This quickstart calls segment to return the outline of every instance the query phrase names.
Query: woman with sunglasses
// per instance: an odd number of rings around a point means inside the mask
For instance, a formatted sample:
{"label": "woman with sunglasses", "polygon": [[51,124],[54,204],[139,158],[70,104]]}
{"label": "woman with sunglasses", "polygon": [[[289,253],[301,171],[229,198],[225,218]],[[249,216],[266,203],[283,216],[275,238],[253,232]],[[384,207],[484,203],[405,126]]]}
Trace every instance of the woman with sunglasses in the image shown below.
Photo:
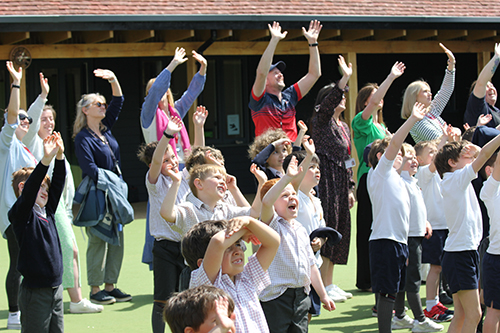
{"label": "woman with sunglasses", "polygon": [[355,186],[352,169],[354,165],[351,156],[351,146],[349,126],[342,120],[341,116],[346,107],[346,99],[344,93],[348,91],[347,83],[352,73],[352,64],[347,65],[343,57],[339,56],[338,60],[343,76],[337,84],[333,83],[324,87],[318,92],[311,122],[311,136],[316,146],[316,153],[320,160],[320,171],[321,175],[318,187],[318,195],[321,201],[324,213],[324,217],[327,227],[332,227],[342,234],[342,240],[337,244],[333,246],[325,244],[321,247],[321,254],[323,261],[320,271],[325,288],[331,299],[337,302],[342,302],[352,297],[351,293],[346,292],[333,283],[333,270],[335,264],[346,265],[349,251],[351,225],[350,210],[353,206],[355,201],[353,193]]}
{"label": "woman with sunglasses", "polygon": [[[0,202],[0,230],[3,237],[7,239],[8,245],[8,251],[10,259],[10,265],[7,271],[6,284],[9,312],[7,323],[7,329],[21,329],[18,295],[21,281],[21,276],[17,269],[17,264],[19,252],[19,247],[15,236],[7,215],[9,210],[16,200],[12,185],[12,173],[23,167],[35,167],[37,162],[32,154],[21,141],[26,134],[32,121],[25,111],[19,109],[20,101],[20,85],[22,77],[22,68],[16,70],[9,60],[6,64],[12,80],[9,104],[4,115],[4,124],[0,133],[0,176],[0,187],[2,195]],[[42,88],[42,92],[30,108],[37,107],[42,108],[46,100],[47,94]]]}
{"label": "woman with sunglasses", "polygon": [[[73,136],[75,140],[75,152],[79,165],[82,170],[82,178],[89,176],[97,185],[99,169],[111,170],[121,178],[121,166],[119,146],[117,141],[110,131],[117,120],[124,100],[119,82],[115,75],[112,71],[104,69],[95,69],[94,75],[109,82],[112,89],[112,99],[108,107],[104,96],[97,93],[83,95],[76,107],[76,116],[73,129]],[[86,230],[88,237],[87,260],[87,273],[88,283],[91,287],[90,298],[91,302],[98,304],[111,304],[117,302],[131,301],[132,296],[124,293],[115,287],[120,271],[124,253],[123,240],[123,230],[118,230],[120,245],[111,245],[92,233],[87,226]],[[102,291],[101,284],[106,284]]]}
{"label": "woman with sunglasses", "polygon": [[[55,215],[56,226],[60,240],[63,259],[63,277],[62,282],[63,288],[67,290],[70,298],[70,313],[89,313],[102,312],[103,306],[92,304],[87,298],[82,298],[79,259],[79,253],[74,232],[73,233],[72,222],[73,216],[72,211],[73,199],[75,192],[73,177],[70,165],[65,158],[66,170],[66,180],[61,199],[57,208]],[[30,150],[37,160],[41,160],[44,155],[44,149],[43,140],[54,133],[56,113],[54,109],[51,105],[45,105],[45,98],[42,104],[32,107],[28,111],[28,118],[30,125],[29,129],[22,141]],[[44,93],[48,94],[50,87],[47,79],[40,72],[40,84]],[[52,174],[54,163],[51,163],[48,174]],[[22,120],[22,113],[19,118]]]}

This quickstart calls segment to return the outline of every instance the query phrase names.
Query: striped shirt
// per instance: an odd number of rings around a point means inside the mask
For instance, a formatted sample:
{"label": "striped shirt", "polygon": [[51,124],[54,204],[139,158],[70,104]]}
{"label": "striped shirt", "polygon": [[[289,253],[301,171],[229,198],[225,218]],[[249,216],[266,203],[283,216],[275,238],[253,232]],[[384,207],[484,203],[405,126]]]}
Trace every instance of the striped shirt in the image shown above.
{"label": "striped shirt", "polygon": [[[236,316],[235,325],[237,333],[255,333],[253,332],[265,333],[269,332],[269,330],[265,316],[258,298],[263,289],[271,284],[269,274],[263,269],[255,255],[252,255],[245,266],[243,272],[235,276],[235,284],[227,274],[223,274],[221,269],[212,286],[217,287],[229,293],[233,299],[235,304],[235,308],[234,312]],[[206,274],[202,263],[199,268],[191,273],[190,288],[196,287],[202,285],[212,285]]]}
{"label": "striped shirt", "polygon": [[279,297],[289,288],[297,288],[304,287],[305,294],[309,294],[311,281],[311,266],[315,265],[316,261],[310,243],[309,236],[305,228],[298,222],[294,220],[290,222],[275,214],[269,226],[279,234],[281,242],[276,255],[268,270],[271,280],[271,285],[266,288],[260,295],[260,301],[265,302],[270,301]]}
{"label": "striped shirt", "polygon": [[434,140],[440,138],[443,134],[441,127],[446,122],[440,117],[449,100],[453,92],[455,83],[455,70],[450,71],[446,68],[444,78],[440,89],[431,102],[429,113],[421,120],[416,123],[410,131],[410,133],[415,143],[422,141]]}

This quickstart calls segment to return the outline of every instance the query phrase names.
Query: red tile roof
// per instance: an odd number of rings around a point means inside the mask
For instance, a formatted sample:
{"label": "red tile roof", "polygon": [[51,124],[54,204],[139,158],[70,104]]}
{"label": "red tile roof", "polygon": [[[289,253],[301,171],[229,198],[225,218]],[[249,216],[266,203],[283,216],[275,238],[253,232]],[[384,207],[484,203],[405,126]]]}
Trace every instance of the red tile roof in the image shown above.
{"label": "red tile roof", "polygon": [[66,1],[38,0],[1,0],[0,5],[0,15],[144,15],[190,15],[194,14],[217,15],[316,15],[349,16],[414,16],[437,17],[500,17],[500,5],[495,1],[435,0],[402,0],[398,1],[394,0],[379,1],[375,0],[257,0],[250,1],[194,0],[177,1],[169,0],[106,0],[98,1],[94,0],[82,1],[64,0]]}

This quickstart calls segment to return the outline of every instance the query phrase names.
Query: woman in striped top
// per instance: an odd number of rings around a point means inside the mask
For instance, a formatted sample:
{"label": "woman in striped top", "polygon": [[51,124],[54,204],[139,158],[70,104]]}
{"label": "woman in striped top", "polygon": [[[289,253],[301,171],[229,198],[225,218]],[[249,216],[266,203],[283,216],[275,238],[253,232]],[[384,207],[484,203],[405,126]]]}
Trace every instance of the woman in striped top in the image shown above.
{"label": "woman in striped top", "polygon": [[407,88],[404,94],[401,115],[402,119],[408,119],[411,114],[415,102],[421,103],[430,109],[424,118],[416,123],[410,131],[410,133],[415,143],[422,141],[433,140],[442,137],[442,126],[446,122],[440,117],[453,92],[455,81],[455,58],[452,52],[441,43],[439,44],[448,57],[448,64],[441,87],[433,100],[431,90],[427,82],[420,80],[412,82]]}

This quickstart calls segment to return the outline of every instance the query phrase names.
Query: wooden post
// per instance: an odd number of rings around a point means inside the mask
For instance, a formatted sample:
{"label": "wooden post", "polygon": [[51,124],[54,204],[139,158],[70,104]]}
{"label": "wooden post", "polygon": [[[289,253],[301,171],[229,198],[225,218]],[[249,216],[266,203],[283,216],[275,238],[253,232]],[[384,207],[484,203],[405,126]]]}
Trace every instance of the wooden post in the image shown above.
{"label": "wooden post", "polygon": [[[194,125],[192,120],[197,104],[197,99],[196,99],[189,109],[187,117],[188,117],[189,126],[188,130],[190,141],[190,142],[194,142]],[[192,58],[191,57],[187,63],[187,78],[188,86],[197,71],[197,63],[195,59]]]}
{"label": "wooden post", "polygon": [[491,57],[491,52],[486,52],[482,51],[484,52],[478,52],[477,55],[477,72],[478,76],[487,63],[490,61]]}
{"label": "wooden post", "polygon": [[344,117],[346,122],[351,129],[351,156],[355,159],[356,163],[356,167],[353,169],[354,173],[354,179],[357,179],[357,171],[359,163],[354,143],[352,139],[353,133],[352,134],[351,122],[355,115],[355,109],[356,101],[358,90],[357,65],[357,54],[354,52],[349,52],[343,55],[345,58],[347,64],[351,63],[353,71],[348,83],[349,89],[347,96],[346,105],[346,109],[344,112]]}

